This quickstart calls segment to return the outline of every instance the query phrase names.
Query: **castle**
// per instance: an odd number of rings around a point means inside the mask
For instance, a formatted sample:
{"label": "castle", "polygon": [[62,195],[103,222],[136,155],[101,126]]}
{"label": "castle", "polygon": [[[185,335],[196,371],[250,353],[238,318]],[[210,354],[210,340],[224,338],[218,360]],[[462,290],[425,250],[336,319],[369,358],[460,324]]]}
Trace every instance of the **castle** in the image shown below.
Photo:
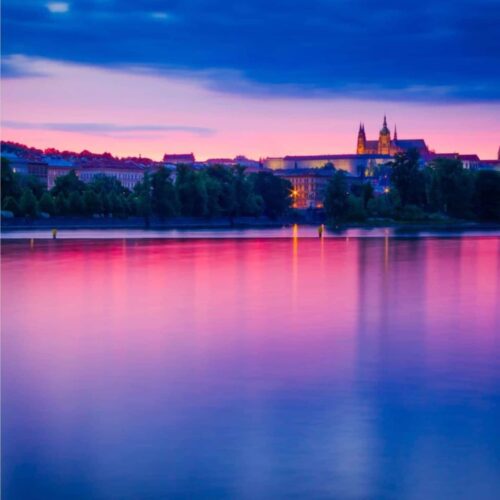
{"label": "castle", "polygon": [[380,131],[378,140],[367,140],[364,126],[361,122],[358,133],[356,154],[361,155],[371,154],[384,155],[394,155],[398,153],[406,151],[410,149],[417,149],[422,157],[426,157],[430,153],[424,139],[398,139],[396,125],[394,129],[394,136],[391,140],[391,134],[387,124],[386,118],[384,115],[383,125]]}

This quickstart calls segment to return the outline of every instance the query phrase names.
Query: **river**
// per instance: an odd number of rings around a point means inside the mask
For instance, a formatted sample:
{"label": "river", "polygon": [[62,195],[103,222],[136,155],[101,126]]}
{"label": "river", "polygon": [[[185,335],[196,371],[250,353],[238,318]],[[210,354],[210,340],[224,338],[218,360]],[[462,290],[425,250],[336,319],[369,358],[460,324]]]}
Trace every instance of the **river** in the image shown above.
{"label": "river", "polygon": [[490,499],[497,498],[500,487],[500,240],[496,234],[407,235],[378,229],[376,233],[333,233],[320,241],[313,230],[286,229],[287,233],[270,233],[186,232],[163,238],[153,233],[107,232],[104,239],[92,233],[69,233],[54,242],[45,234],[2,234],[2,494],[3,499],[140,499],[181,498]]}

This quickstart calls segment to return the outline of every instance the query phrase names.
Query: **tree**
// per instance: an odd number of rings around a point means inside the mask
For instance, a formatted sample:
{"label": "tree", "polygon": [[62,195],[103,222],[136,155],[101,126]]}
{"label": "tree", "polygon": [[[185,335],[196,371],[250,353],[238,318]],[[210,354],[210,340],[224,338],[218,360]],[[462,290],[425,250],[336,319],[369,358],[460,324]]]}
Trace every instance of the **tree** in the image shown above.
{"label": "tree", "polygon": [[405,152],[396,154],[395,160],[392,165],[391,181],[398,191],[400,195],[402,205],[410,204],[414,204],[418,205],[424,202],[425,198],[423,173],[419,170],[419,152],[413,148]]}
{"label": "tree", "polygon": [[108,202],[109,210],[111,214],[115,217],[124,217],[127,215],[126,208],[123,195],[117,194],[116,192],[112,192],[107,196]]}
{"label": "tree", "polygon": [[2,195],[2,205],[3,207],[3,202],[7,197],[11,197],[17,200],[21,195],[22,192],[18,176],[14,172],[10,166],[10,161],[6,158],[2,157],[2,173],[1,177]]}
{"label": "tree", "polygon": [[84,203],[86,207],[86,211],[87,215],[101,214],[103,211],[101,200],[98,194],[91,188],[87,188],[84,194]]}
{"label": "tree", "polygon": [[358,196],[350,195],[348,198],[348,206],[347,211],[345,216],[346,220],[358,222],[364,221],[366,218],[366,213],[363,198]]}
{"label": "tree", "polygon": [[153,212],[163,219],[163,218],[172,216],[176,214],[178,210],[178,205],[177,194],[173,184],[170,178],[170,173],[166,168],[162,167],[151,176],[151,184],[152,188],[151,199]]}
{"label": "tree", "polygon": [[268,172],[261,172],[251,175],[254,191],[263,201],[263,210],[264,214],[271,218],[276,218],[285,214],[291,204],[291,199],[290,195],[292,186],[290,182]]}
{"label": "tree", "polygon": [[[202,171],[195,171],[192,167],[184,165],[179,165],[177,169],[176,188],[180,205],[181,214],[187,216],[201,217],[214,214],[218,209],[216,196],[218,192],[215,183],[210,181],[206,172]],[[211,203],[209,205],[209,190],[212,197]]]}
{"label": "tree", "polygon": [[46,213],[50,215],[54,215],[56,211],[56,208],[55,203],[53,198],[48,192],[44,192],[39,202],[39,205],[40,211]]}
{"label": "tree", "polygon": [[136,185],[137,199],[137,210],[139,214],[144,218],[146,226],[150,227],[149,226],[152,213],[151,183],[149,174],[145,173],[144,177],[142,182]]}
{"label": "tree", "polygon": [[101,193],[110,194],[112,191],[118,195],[127,195],[130,191],[122,185],[120,181],[114,177],[109,176],[102,174],[94,176],[91,182],[87,184],[87,189],[91,189],[97,194],[103,194]]}
{"label": "tree", "polygon": [[364,209],[366,209],[370,200],[374,198],[374,191],[373,187],[371,183],[367,183],[363,184],[363,189],[362,193],[363,205]]}
{"label": "tree", "polygon": [[11,197],[17,200],[21,196],[22,190],[19,181],[18,175],[14,173],[11,167],[8,159],[1,157],[1,193],[2,207],[4,201],[7,197]]}
{"label": "tree", "polygon": [[38,213],[38,204],[36,198],[33,193],[30,189],[24,189],[20,201],[20,210],[21,214],[27,217],[35,218]]}
{"label": "tree", "polygon": [[234,173],[234,189],[236,204],[236,215],[257,216],[262,213],[264,206],[263,200],[261,196],[256,194],[253,189],[253,186],[249,178],[245,173],[245,167],[237,166]]}
{"label": "tree", "polygon": [[349,209],[349,201],[348,203],[349,194],[347,182],[344,171],[338,170],[333,176],[329,183],[328,183],[325,195],[324,206],[326,214],[329,219],[336,220],[343,219],[346,215]]}
{"label": "tree", "polygon": [[[238,201],[236,195],[236,180],[233,169],[220,165],[210,166],[207,172],[208,176],[207,185],[209,196],[209,212],[217,213],[219,212],[230,217],[237,215],[238,209]],[[213,195],[216,199],[210,199]]]}
{"label": "tree", "polygon": [[85,215],[86,211],[86,208],[84,204],[83,199],[81,195],[78,191],[74,191],[70,193],[68,199],[68,203],[69,213],[72,215]]}
{"label": "tree", "polygon": [[467,217],[471,215],[473,193],[474,191],[474,182],[472,173],[464,169],[461,160],[438,158],[433,161],[430,166],[433,177],[431,181],[430,194],[430,204],[431,208],[445,213],[454,217]]}
{"label": "tree", "polygon": [[[206,216],[213,217],[223,213],[225,215],[232,216],[234,215],[235,205],[232,200],[230,201],[224,199],[224,185],[217,179],[204,172],[200,175],[201,179],[204,184],[204,190],[206,194],[206,202],[204,210]],[[221,203],[226,204],[225,209],[221,207]],[[226,189],[226,196],[227,194],[227,187]]]}
{"label": "tree", "polygon": [[38,200],[41,198],[46,191],[46,186],[42,183],[40,179],[35,176],[31,175],[19,175],[19,182],[22,189],[30,189]]}
{"label": "tree", "polygon": [[69,207],[67,198],[63,195],[65,194],[60,193],[59,195],[55,197],[55,199],[56,213],[61,216],[68,215],[69,211]]}
{"label": "tree", "polygon": [[[371,199],[367,205],[367,209],[370,216],[378,217],[391,218],[395,217],[395,212],[397,207],[397,203],[394,203],[394,194],[385,193]],[[396,188],[392,190],[396,193]]]}
{"label": "tree", "polygon": [[476,213],[481,220],[496,221],[500,221],[500,173],[490,170],[484,170],[478,172],[475,179],[474,193]]}
{"label": "tree", "polygon": [[19,205],[16,200],[13,196],[8,196],[3,200],[2,205],[2,209],[6,211],[13,212],[11,213],[15,216],[19,216],[20,214],[20,209]]}
{"label": "tree", "polygon": [[82,193],[85,189],[85,184],[79,179],[74,170],[71,170],[68,174],[56,177],[54,186],[51,191],[52,195],[55,196],[62,194],[66,197],[69,197],[71,193],[75,192]]}

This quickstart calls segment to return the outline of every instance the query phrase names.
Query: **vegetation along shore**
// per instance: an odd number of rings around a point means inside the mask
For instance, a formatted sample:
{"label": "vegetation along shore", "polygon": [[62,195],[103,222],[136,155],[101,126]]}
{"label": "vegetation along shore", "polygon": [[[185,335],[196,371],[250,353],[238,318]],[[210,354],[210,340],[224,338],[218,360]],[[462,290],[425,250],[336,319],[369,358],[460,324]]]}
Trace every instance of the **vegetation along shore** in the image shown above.
{"label": "vegetation along shore", "polygon": [[472,171],[465,169],[458,159],[437,159],[421,168],[417,151],[411,150],[397,155],[385,174],[390,177],[390,186],[382,193],[376,193],[369,178],[361,178],[357,183],[349,183],[346,174],[341,170],[336,171],[325,189],[323,208],[297,211],[293,207],[293,191],[290,182],[268,171],[246,174],[244,167],[230,167],[215,165],[202,170],[180,164],[174,172],[162,168],[148,175],[131,190],[124,187],[117,179],[101,175],[86,184],[72,171],[57,178],[53,187],[49,190],[34,177],[14,172],[6,159],[2,157],[1,176],[2,224],[3,228],[52,226],[73,227],[241,227],[324,222],[333,227],[349,225],[378,226],[401,224],[414,224],[428,226],[469,226],[479,223],[500,223],[500,173],[493,170]]}

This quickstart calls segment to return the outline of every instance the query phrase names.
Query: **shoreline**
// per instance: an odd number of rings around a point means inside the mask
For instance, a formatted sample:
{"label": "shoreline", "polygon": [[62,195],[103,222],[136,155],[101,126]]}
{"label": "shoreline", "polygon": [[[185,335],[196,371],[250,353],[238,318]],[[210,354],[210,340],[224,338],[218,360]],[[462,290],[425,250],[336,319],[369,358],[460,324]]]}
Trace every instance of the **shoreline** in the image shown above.
{"label": "shoreline", "polygon": [[[17,231],[29,231],[50,230],[54,228],[58,230],[161,230],[188,230],[233,229],[237,230],[248,229],[276,229],[296,225],[300,227],[316,228],[320,225],[321,221],[298,221],[288,217],[277,219],[245,217],[205,219],[178,217],[165,220],[151,219],[147,227],[143,218],[135,217],[126,219],[98,218],[73,218],[69,217],[59,218],[53,218],[29,220],[22,218],[2,219],[0,233],[13,233]],[[350,229],[361,229],[366,230],[387,228],[395,231],[410,232],[426,230],[447,231],[463,230],[467,231],[484,230],[500,231],[500,223],[490,222],[458,221],[445,221],[441,222],[431,221],[408,222],[402,221],[378,220],[374,221],[344,223],[336,225],[326,225],[326,229],[330,232],[340,232]]]}

